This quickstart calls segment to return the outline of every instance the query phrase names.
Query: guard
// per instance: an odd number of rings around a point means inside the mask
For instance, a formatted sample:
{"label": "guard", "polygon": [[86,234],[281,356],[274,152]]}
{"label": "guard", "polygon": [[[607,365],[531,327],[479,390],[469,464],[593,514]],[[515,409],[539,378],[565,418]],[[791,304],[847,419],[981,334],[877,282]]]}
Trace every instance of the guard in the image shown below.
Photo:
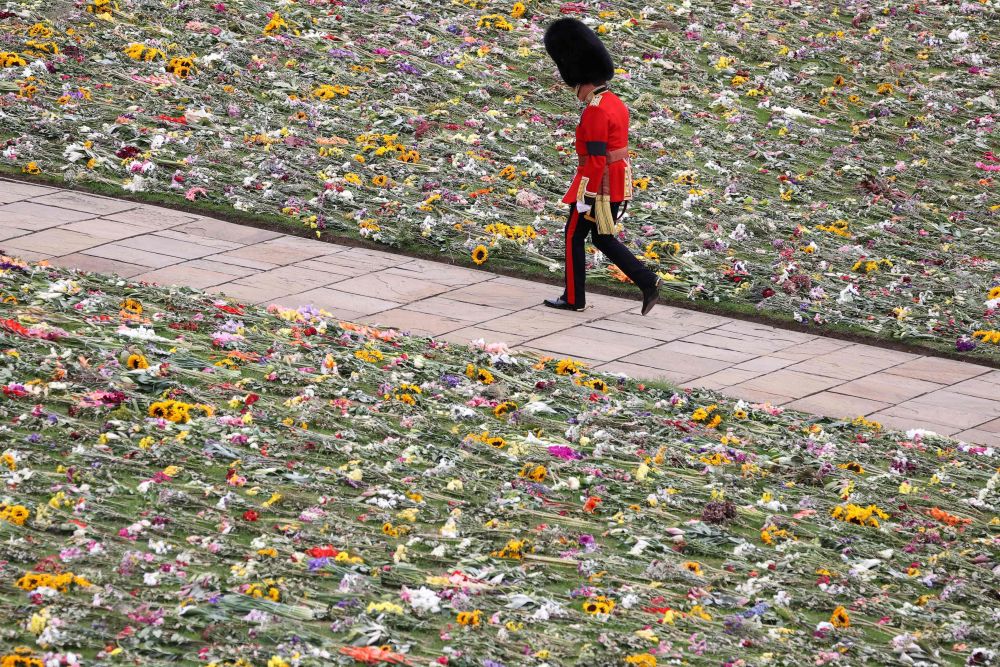
{"label": "guard", "polygon": [[583,310],[585,306],[585,277],[586,271],[584,247],[587,235],[592,234],[593,244],[643,291],[642,315],[646,315],[658,301],[660,279],[614,236],[615,225],[632,198],[632,176],[628,153],[629,109],[607,86],[614,73],[613,61],[597,35],[578,19],[562,18],[552,23],[543,38],[546,50],[555,63],[564,82],[573,89],[579,101],[585,105],[576,132],[575,146],[578,158],[578,167],[573,181],[562,202],[571,206],[565,232],[566,244],[566,288],[561,298],[544,300],[546,306],[567,310]]}

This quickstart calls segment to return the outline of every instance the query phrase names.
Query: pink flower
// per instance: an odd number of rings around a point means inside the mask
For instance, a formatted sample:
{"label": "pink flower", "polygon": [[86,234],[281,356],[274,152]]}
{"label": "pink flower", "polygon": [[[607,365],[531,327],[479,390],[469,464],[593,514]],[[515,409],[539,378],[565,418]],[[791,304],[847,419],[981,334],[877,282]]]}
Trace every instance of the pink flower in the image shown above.
{"label": "pink flower", "polygon": [[547,449],[550,455],[566,460],[581,459],[584,457],[569,446],[551,446]]}

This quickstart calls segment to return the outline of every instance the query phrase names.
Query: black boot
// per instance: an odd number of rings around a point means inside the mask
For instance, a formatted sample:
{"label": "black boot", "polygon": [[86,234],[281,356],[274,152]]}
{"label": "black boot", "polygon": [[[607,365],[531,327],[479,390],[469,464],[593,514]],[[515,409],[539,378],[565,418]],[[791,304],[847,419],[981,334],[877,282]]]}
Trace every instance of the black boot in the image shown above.
{"label": "black boot", "polygon": [[642,289],[643,303],[641,313],[644,317],[656,304],[659,297],[659,287],[662,282],[660,278],[657,278],[655,284],[651,287]]}
{"label": "black boot", "polygon": [[584,306],[578,306],[570,304],[562,297],[555,299],[544,299],[544,305],[553,308],[565,310],[580,311],[584,310]]}

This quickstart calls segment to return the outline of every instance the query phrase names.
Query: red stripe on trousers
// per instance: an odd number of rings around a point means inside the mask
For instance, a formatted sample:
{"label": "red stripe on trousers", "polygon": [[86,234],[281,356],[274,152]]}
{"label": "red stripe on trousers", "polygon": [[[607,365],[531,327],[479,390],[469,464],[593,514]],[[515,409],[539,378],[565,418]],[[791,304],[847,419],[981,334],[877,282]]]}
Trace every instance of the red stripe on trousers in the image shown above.
{"label": "red stripe on trousers", "polygon": [[574,204],[571,214],[566,235],[566,301],[571,305],[575,305],[575,268],[573,264],[573,244],[578,216],[578,212]]}

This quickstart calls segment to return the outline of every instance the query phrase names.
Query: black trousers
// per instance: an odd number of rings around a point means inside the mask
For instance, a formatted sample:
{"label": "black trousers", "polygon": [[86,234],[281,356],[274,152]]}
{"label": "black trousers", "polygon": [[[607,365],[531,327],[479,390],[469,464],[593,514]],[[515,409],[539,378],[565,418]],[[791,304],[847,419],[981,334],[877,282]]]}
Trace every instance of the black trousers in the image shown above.
{"label": "black trousers", "polygon": [[[589,220],[578,212],[574,203],[571,208],[565,230],[566,244],[566,288],[562,298],[570,304],[579,307],[585,306],[585,278],[586,274],[585,243],[588,234],[592,234],[592,243],[600,251],[640,288],[654,287],[657,277],[632,252],[612,235],[601,235],[597,233],[596,223]],[[617,216],[621,202],[611,202],[612,215]]]}

